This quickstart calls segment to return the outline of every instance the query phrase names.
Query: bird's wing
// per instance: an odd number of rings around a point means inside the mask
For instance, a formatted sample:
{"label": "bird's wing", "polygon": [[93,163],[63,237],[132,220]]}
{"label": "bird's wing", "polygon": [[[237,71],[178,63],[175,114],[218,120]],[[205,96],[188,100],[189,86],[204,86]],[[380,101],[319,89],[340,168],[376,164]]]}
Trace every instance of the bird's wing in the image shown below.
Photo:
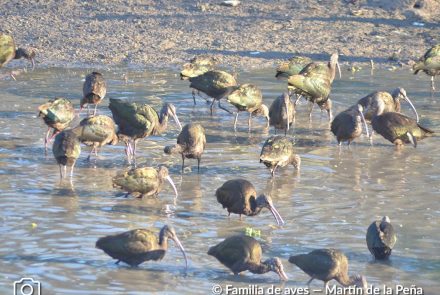
{"label": "bird's wing", "polygon": [[101,238],[96,242],[96,247],[103,250],[112,257],[117,258],[129,254],[133,255],[137,254],[141,254],[146,252],[151,251],[156,249],[157,241],[157,237],[151,231],[144,229],[136,229],[116,235],[109,236]]}
{"label": "bird's wing", "polygon": [[244,110],[248,109],[249,110],[253,110],[259,107],[262,103],[262,94],[260,89],[254,85],[250,84],[244,84],[230,94],[227,98],[228,101],[239,109]]}
{"label": "bird's wing", "polygon": [[9,35],[0,33],[0,67],[8,62],[12,59],[14,58],[16,49],[13,37]]}
{"label": "bird's wing", "polygon": [[102,75],[102,74],[94,72],[88,75],[87,76],[85,81],[83,85],[83,92],[84,96],[86,96],[93,93],[93,94],[98,95],[101,99],[102,97],[103,99],[106,94],[106,83]]}

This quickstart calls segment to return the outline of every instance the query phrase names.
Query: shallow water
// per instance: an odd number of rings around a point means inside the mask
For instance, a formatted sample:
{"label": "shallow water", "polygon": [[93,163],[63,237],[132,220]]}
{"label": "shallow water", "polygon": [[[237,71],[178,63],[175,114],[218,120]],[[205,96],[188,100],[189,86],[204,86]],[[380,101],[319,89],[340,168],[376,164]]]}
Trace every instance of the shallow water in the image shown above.
{"label": "shallow water", "polygon": [[[175,206],[171,187],[166,184],[158,199],[142,199],[124,198],[119,190],[112,188],[111,177],[127,166],[122,145],[104,147],[98,159],[85,161],[88,151],[85,146],[76,167],[72,183],[59,181],[58,168],[50,152],[45,157],[43,143],[46,126],[37,116],[37,106],[50,98],[61,96],[70,98],[78,108],[84,76],[89,70],[65,69],[38,69],[31,73],[20,75],[16,81],[0,80],[0,172],[1,176],[0,229],[3,238],[0,244],[0,294],[11,294],[13,281],[23,277],[31,277],[41,282],[44,294],[210,294],[213,284],[240,286],[257,285],[261,287],[305,287],[309,277],[286,261],[289,255],[303,253],[317,248],[332,247],[341,249],[350,259],[350,273],[363,273],[374,286],[416,285],[424,288],[425,294],[438,294],[440,275],[439,234],[440,150],[438,137],[424,139],[416,149],[408,146],[399,152],[388,142],[376,135],[373,148],[369,145],[365,136],[355,141],[350,148],[337,146],[335,138],[328,129],[326,114],[321,114],[315,107],[312,123],[308,120],[306,103],[302,103],[298,110],[295,128],[290,132],[296,139],[298,152],[302,158],[302,169],[300,175],[291,167],[281,168],[272,182],[269,171],[258,160],[260,149],[268,134],[262,118],[255,119],[252,132],[247,131],[247,115],[241,113],[237,133],[232,129],[233,117],[218,108],[211,117],[208,106],[199,98],[194,108],[187,81],[182,81],[172,72],[145,72],[134,70],[113,70],[103,71],[108,83],[108,97],[126,98],[149,103],[158,108],[163,100],[176,105],[181,123],[196,121],[206,126],[208,145],[202,160],[201,174],[197,174],[196,161],[185,161],[191,168],[180,174],[181,159],[177,156],[168,157],[162,153],[164,146],[175,142],[178,130],[171,120],[167,133],[140,141],[138,152],[138,164],[158,165],[166,162],[180,193]],[[344,72],[343,80],[335,79],[332,96],[335,115],[363,96],[377,89],[390,90],[403,85],[421,115],[421,123],[440,132],[440,92],[431,97],[428,76],[415,76],[407,71],[378,71],[372,77],[367,69],[355,74]],[[180,251],[172,244],[163,261],[143,263],[139,268],[130,268],[122,263],[116,266],[113,260],[94,246],[98,237],[141,227],[160,228],[165,223],[174,225],[190,259],[188,272],[184,274],[184,264]],[[243,275],[234,276],[214,258],[205,254],[208,248],[230,235],[243,232],[246,227],[259,228],[265,257],[280,256],[290,280],[282,286],[275,274],[255,275],[247,272]],[[277,228],[268,210],[256,217],[245,217],[241,222],[236,214],[229,217],[215,199],[214,192],[225,180],[241,177],[251,180],[259,192],[269,192],[287,225]],[[388,214],[397,231],[398,240],[390,260],[384,264],[374,262],[366,247],[365,234],[370,222]],[[240,82],[254,82],[263,89],[266,104],[270,105],[271,101],[283,91],[285,84],[273,78],[273,70],[240,73]],[[109,114],[107,99],[98,110],[102,114]],[[412,115],[407,105],[403,103],[403,112]],[[316,281],[311,287],[319,289],[323,283]]]}

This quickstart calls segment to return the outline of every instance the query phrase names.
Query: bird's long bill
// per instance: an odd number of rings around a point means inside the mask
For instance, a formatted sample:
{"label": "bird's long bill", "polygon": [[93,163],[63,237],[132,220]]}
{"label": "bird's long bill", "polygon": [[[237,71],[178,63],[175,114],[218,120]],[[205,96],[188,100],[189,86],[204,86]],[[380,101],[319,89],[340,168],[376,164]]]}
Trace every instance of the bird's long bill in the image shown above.
{"label": "bird's long bill", "polygon": [[336,65],[338,69],[339,74],[339,78],[342,78],[340,66],[338,61],[336,64]]}
{"label": "bird's long bill", "polygon": [[284,220],[283,219],[279,213],[271,203],[268,207],[268,208],[271,212],[275,219],[279,227],[280,226],[281,226],[285,224]]}
{"label": "bird's long bill", "polygon": [[284,273],[284,269],[282,268],[283,267],[279,268],[277,273],[278,273],[279,276],[282,281],[287,281],[288,279],[288,278],[285,272]]}
{"label": "bird's long bill", "polygon": [[[289,108],[288,99],[287,101],[285,97],[284,100],[284,101],[286,109],[286,113],[287,123],[286,130],[289,131],[289,124],[290,126],[289,117]],[[289,98],[288,98],[289,100],[291,99]]]}
{"label": "bird's long bill", "polygon": [[407,96],[404,97],[404,98],[410,105],[415,114],[417,123],[419,122],[419,117],[415,107]]}
{"label": "bird's long bill", "polygon": [[182,126],[178,118],[177,113],[176,115],[173,111],[172,116],[173,118],[176,123],[179,127],[180,132],[182,130]]}
{"label": "bird's long bill", "polygon": [[369,131],[368,128],[363,112],[360,111],[359,113],[361,117],[361,119],[363,123],[364,127],[366,131],[367,137],[371,136],[369,135]]}
{"label": "bird's long bill", "polygon": [[185,260],[186,271],[188,268],[188,262],[185,250],[179,239],[178,240],[177,236],[173,236],[173,240],[180,249],[182,253]]}
{"label": "bird's long bill", "polygon": [[178,195],[177,189],[176,187],[170,176],[168,175],[166,178],[172,187],[175,193],[177,199]]}

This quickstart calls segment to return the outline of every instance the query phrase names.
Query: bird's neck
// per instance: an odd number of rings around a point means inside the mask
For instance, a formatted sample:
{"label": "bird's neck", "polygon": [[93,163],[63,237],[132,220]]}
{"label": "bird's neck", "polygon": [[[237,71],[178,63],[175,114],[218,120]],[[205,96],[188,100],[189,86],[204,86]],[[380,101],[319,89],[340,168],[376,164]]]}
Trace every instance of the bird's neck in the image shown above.
{"label": "bird's neck", "polygon": [[246,268],[251,272],[255,274],[262,274],[266,273],[270,271],[270,269],[269,265],[265,264],[264,262],[256,263],[252,262],[248,262],[246,265]]}
{"label": "bird's neck", "polygon": [[395,111],[396,112],[400,113],[401,109],[401,107],[399,99],[394,99],[394,103]]}
{"label": "bird's neck", "polygon": [[168,246],[168,238],[164,237],[165,236],[160,236],[159,239],[159,243],[160,249],[165,250],[167,250]]}
{"label": "bird's neck", "polygon": [[328,65],[330,72],[331,81],[333,81],[335,77],[336,73],[336,63],[331,61],[328,64]]}
{"label": "bird's neck", "polygon": [[168,122],[168,115],[164,114],[161,113],[159,117],[159,122],[158,126],[155,126],[154,135],[158,135],[162,133],[166,130]]}

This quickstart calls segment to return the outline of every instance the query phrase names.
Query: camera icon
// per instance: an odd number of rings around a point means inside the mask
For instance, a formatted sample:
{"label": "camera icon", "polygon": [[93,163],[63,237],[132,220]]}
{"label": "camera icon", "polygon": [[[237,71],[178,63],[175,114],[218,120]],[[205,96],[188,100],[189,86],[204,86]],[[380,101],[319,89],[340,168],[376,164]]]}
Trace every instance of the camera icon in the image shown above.
{"label": "camera icon", "polygon": [[40,290],[41,290],[41,286],[40,282],[35,280],[31,278],[21,278],[21,280],[13,282],[14,290],[14,295],[41,295]]}

